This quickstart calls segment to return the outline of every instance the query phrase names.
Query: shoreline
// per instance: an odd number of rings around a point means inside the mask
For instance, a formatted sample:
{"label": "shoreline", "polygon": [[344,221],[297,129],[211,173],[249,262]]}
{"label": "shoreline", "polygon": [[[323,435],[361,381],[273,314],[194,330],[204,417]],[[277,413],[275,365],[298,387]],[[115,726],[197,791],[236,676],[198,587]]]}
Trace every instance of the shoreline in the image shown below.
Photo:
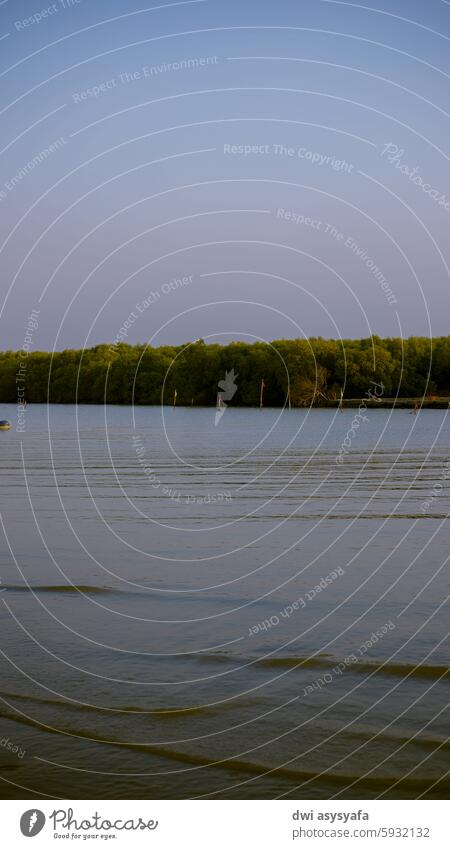
{"label": "shoreline", "polygon": [[[418,410],[425,409],[447,409],[450,405],[450,398],[440,397],[432,398],[380,398],[376,400],[364,399],[367,408],[408,409],[415,409],[417,404]],[[362,399],[343,399],[342,403],[342,407],[352,409],[358,407]],[[324,407],[333,408],[339,406],[340,401],[338,400],[324,402],[320,407]]]}
{"label": "shoreline", "polygon": [[[363,400],[367,409],[406,409],[413,410],[417,408],[418,412],[424,409],[446,409],[450,407],[450,397],[437,397],[432,399],[410,398],[379,398],[373,400],[369,398],[329,399],[318,404],[306,405],[292,405],[291,411],[295,410],[334,409],[340,406],[344,409],[354,409],[359,407]],[[127,407],[131,406],[138,407],[156,407],[192,409],[216,409],[216,404],[196,404],[180,401],[175,405],[168,403],[164,404],[135,402],[135,404],[115,402],[98,403],[98,402],[52,402],[41,401],[37,402],[28,402],[24,406],[24,410],[34,406],[69,406],[78,407],[110,406]],[[227,408],[231,410],[244,409],[265,410],[269,409],[282,410],[283,405],[264,405],[261,409],[259,405],[239,404],[229,404]],[[11,402],[5,402],[3,406],[15,407],[20,406]],[[284,408],[289,411],[288,407],[284,404]]]}

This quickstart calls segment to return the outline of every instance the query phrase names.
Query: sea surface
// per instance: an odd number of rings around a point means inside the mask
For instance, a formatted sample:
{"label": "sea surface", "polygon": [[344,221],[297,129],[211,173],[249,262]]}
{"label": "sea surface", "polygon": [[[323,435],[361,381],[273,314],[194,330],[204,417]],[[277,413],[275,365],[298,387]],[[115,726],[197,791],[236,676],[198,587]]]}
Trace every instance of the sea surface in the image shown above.
{"label": "sea surface", "polygon": [[207,408],[29,405],[18,433],[16,408],[4,404],[0,412],[14,427],[0,434],[1,517],[0,600],[0,791],[3,798],[292,798],[450,798],[449,524],[450,418],[447,410],[420,411],[369,409],[355,425],[356,410],[259,410],[228,407],[219,415]]}

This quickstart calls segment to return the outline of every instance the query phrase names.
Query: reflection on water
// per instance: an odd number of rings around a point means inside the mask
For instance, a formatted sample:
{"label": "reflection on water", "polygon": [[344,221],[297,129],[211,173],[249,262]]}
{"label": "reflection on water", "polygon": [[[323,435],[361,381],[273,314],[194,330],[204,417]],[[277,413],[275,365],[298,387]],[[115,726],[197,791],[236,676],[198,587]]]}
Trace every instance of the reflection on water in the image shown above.
{"label": "reflection on water", "polygon": [[[353,418],[353,410],[228,410],[216,426],[214,409],[29,406],[25,433],[5,432],[0,441],[1,474],[4,486],[0,610],[2,627],[0,768],[3,797],[127,798],[300,798],[449,797],[448,724],[449,689],[447,544],[449,429],[447,411],[424,411],[413,417],[407,411],[371,410],[344,455],[339,453]],[[14,407],[1,412],[14,423]]]}

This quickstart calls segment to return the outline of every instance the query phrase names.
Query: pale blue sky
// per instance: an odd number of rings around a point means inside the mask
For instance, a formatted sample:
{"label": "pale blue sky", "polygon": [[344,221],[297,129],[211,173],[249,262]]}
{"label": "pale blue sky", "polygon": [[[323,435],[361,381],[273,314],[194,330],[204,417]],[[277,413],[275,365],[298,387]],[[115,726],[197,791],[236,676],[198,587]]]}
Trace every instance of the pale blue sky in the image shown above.
{"label": "pale blue sky", "polygon": [[[85,1],[45,5],[41,0],[11,0],[0,5],[1,97],[0,213],[2,250],[0,348],[20,348],[31,309],[40,310],[33,346],[42,349],[77,347],[113,340],[130,315],[129,342],[178,343],[199,337],[225,341],[248,334],[264,339],[302,335],[349,336],[450,333],[448,285],[450,198],[448,135],[450,5],[443,2],[386,2],[376,5],[327,2],[225,2],[159,3]],[[143,312],[136,308],[151,290],[159,293]],[[189,277],[188,284],[164,284]]]}

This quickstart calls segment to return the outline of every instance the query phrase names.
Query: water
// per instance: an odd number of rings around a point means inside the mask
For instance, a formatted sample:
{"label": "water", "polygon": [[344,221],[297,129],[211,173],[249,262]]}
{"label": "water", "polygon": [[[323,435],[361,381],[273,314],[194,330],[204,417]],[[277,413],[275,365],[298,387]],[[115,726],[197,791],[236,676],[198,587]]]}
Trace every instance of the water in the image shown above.
{"label": "water", "polygon": [[[450,682],[448,642],[448,544],[450,425],[447,411],[424,411],[414,417],[407,412],[373,409],[351,434],[355,410],[226,410],[216,427],[214,409],[38,406],[27,409],[24,434],[14,430],[0,434],[2,493],[0,770],[3,798],[49,797],[78,798],[449,798],[448,731]],[[16,423],[15,407],[3,406],[0,415]]]}

